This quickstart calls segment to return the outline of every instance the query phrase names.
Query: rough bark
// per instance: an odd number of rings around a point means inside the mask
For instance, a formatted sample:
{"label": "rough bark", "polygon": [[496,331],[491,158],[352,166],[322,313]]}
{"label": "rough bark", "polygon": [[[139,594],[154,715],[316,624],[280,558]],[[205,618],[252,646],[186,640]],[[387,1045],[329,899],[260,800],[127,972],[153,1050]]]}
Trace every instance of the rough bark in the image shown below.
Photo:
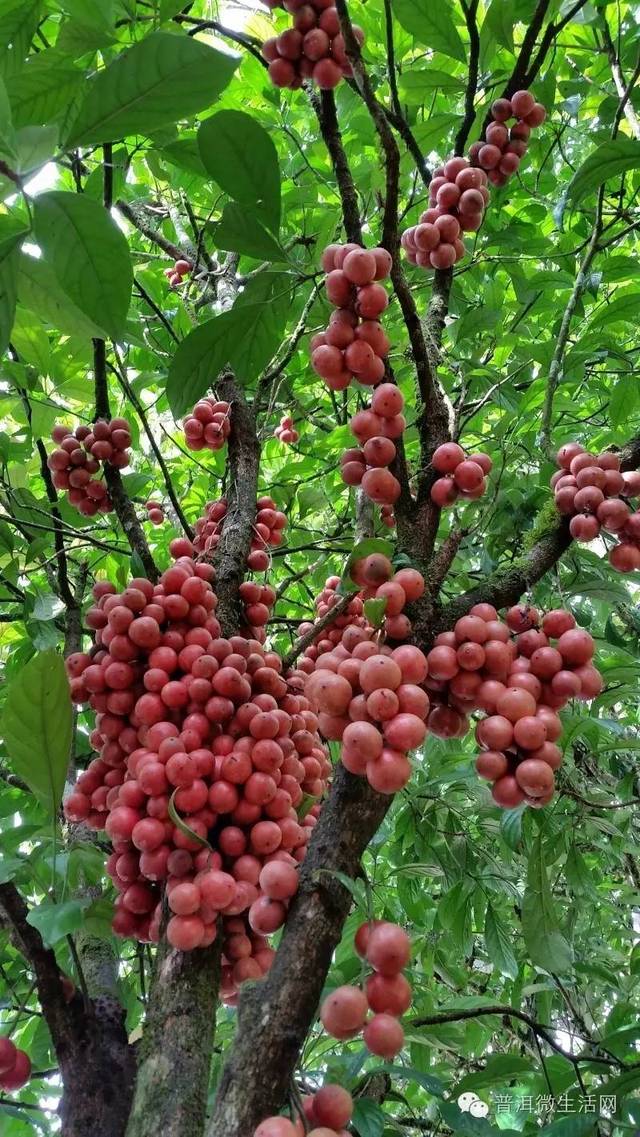
{"label": "rough bark", "polygon": [[22,897],[11,883],[0,885],[0,910],[8,920],[12,942],[28,961],[33,971],[43,1012],[53,1040],[64,1088],[60,1112],[63,1137],[123,1137],[129,1112],[135,1073],[135,1059],[126,1034],[123,1009],[114,997],[102,996],[86,1004],[78,991],[69,1004],[65,1000],[60,973],[53,951],[45,947],[38,931],[27,923],[28,909]]}
{"label": "rough bark", "polygon": [[200,1137],[203,1130],[207,1100],[210,1059],[214,1037],[220,954],[217,942],[205,949],[186,953],[177,951],[164,942],[159,948],[147,1017],[140,1049],[138,1077],[126,1137],[195,1137]]}
{"label": "rough bark", "polygon": [[351,904],[351,895],[334,874],[359,875],[361,856],[385,816],[391,799],[374,792],[364,779],[352,776],[340,764],[336,770],[332,791],[315,828],[301,874],[300,889],[292,905],[282,939],[272,967],[265,979],[243,989],[239,1002],[237,1035],[222,1075],[212,1115],[207,1128],[207,1137],[249,1137],[263,1117],[278,1111],[284,1101],[301,1047],[314,1019],[327,972]]}

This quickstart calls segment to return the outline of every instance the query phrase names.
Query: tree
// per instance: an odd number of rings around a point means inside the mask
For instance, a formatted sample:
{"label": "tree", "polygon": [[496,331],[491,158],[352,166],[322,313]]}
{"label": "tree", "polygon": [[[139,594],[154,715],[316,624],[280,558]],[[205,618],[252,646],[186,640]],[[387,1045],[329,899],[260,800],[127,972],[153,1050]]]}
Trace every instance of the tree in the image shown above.
{"label": "tree", "polygon": [[[638,1124],[638,955],[632,906],[637,903],[637,568],[638,387],[634,372],[640,143],[637,38],[632,5],[545,0],[337,3],[323,23],[299,3],[245,11],[238,31],[228,5],[8,0],[0,14],[1,101],[0,326],[3,395],[0,597],[4,677],[0,809],[0,1032],[31,1059],[10,1081],[14,1050],[0,1039],[2,1135],[249,1137],[268,1115],[300,1118],[301,1098],[335,1082],[353,1094],[357,1135],[510,1129],[621,1133]],[[194,711],[178,681],[168,700],[150,629],[139,631],[143,601],[147,622],[220,626],[206,638],[249,637],[252,657],[216,688],[219,663],[179,665],[218,702],[214,721],[250,736],[237,710],[260,690],[299,731],[294,829],[303,853],[274,871],[268,911],[286,901],[271,949],[232,914],[209,922],[211,943],[186,951],[193,887],[152,859],[158,844],[138,844],[129,878],[113,820],[126,764],[162,695],[175,724]],[[502,813],[475,769],[475,724],[498,708],[437,673],[433,648],[470,647],[476,676],[490,606],[508,614],[502,643],[527,660],[545,641],[541,613],[570,611],[543,626],[553,641],[575,621],[595,637],[602,689],[585,657],[561,656],[566,698],[551,683],[560,664],[514,688],[526,719],[540,698],[561,710],[561,768],[532,787],[522,775]],[[412,1001],[398,1058],[375,1057],[372,1033],[336,1041],[317,1018],[323,998],[365,977],[353,936],[374,918],[410,933]],[[337,664],[331,632],[351,624],[368,641],[404,651],[403,704],[385,652],[369,691],[392,706],[340,746],[346,720],[328,695]],[[217,871],[220,801],[198,828],[192,774],[168,793],[132,790],[127,809],[153,796],[161,825],[201,872]],[[377,353],[359,349],[361,384],[347,381],[323,332],[330,323],[324,276],[335,271],[333,306],[358,305]],[[122,629],[138,624],[137,649],[118,658],[109,697],[83,673],[105,671],[105,600],[134,581]],[[397,785],[362,775],[354,751],[384,733]],[[528,89],[548,110],[502,139],[505,114],[532,114],[528,99],[491,106]],[[199,761],[207,794],[228,751],[215,746],[216,726]],[[465,186],[476,203],[462,249],[454,246]],[[366,416],[348,424],[372,399],[390,408],[371,435]],[[315,33],[301,76],[295,19]],[[356,252],[344,284],[344,243],[383,250],[374,259]],[[344,343],[370,344],[343,312]],[[390,265],[389,308],[378,313],[379,282]],[[190,577],[185,605],[161,606]],[[531,735],[504,767],[537,752]],[[558,472],[554,454],[571,439],[578,443]],[[112,747],[96,783],[94,747]],[[431,677],[406,678],[426,655]],[[146,690],[150,717],[131,711]],[[249,952],[262,962],[230,972]],[[413,751],[407,785],[400,751]]]}

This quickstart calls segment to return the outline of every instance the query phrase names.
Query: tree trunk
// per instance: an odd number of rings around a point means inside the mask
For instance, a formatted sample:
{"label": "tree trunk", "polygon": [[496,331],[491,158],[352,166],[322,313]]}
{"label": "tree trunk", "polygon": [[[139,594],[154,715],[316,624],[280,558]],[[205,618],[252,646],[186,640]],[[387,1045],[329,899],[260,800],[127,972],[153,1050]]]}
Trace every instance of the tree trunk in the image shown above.
{"label": "tree trunk", "polygon": [[331,795],[320,815],[302,871],[299,891],[291,907],[279,949],[266,979],[244,987],[240,996],[236,1039],[222,1074],[212,1116],[207,1129],[207,1137],[250,1137],[258,1123],[265,1117],[278,1111],[285,1100],[298,1055],[313,1021],[326,977],[351,904],[350,892],[338,881],[337,872],[356,878],[360,869],[360,858],[387,812],[392,798],[375,793],[364,779],[352,776],[340,763],[336,769]]}

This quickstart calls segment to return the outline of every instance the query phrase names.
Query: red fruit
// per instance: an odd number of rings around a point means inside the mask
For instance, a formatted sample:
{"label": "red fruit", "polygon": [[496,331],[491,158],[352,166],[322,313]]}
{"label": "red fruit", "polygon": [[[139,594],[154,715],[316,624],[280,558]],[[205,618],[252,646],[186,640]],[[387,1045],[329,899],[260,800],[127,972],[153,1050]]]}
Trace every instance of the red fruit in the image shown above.
{"label": "red fruit", "polygon": [[363,1032],[363,1041],[371,1053],[386,1059],[391,1059],[400,1052],[404,1043],[404,1032],[397,1019],[387,1014],[376,1014],[367,1024]]}
{"label": "red fruit", "polygon": [[364,491],[371,500],[379,504],[393,504],[399,498],[401,491],[400,483],[389,470],[382,468],[372,468],[365,472],[361,484]]}
{"label": "red fruit", "polygon": [[436,269],[444,270],[453,266],[457,258],[456,250],[454,244],[442,243],[429,254],[430,266]]}
{"label": "red fruit", "polygon": [[204,923],[200,917],[195,915],[182,916],[176,915],[169,920],[166,932],[167,938],[171,946],[181,951],[190,951],[199,946],[205,936],[205,928]]}
{"label": "red fruit", "polygon": [[344,1040],[355,1037],[362,1029],[366,1020],[368,1005],[364,993],[358,988],[344,985],[338,988],[328,995],[321,1006],[320,1017],[323,1025],[329,1034],[340,1040]]}
{"label": "red fruit", "polygon": [[434,452],[431,460],[434,468],[440,473],[444,474],[453,473],[460,464],[464,461],[465,457],[464,452],[460,446],[453,442],[441,444]]}
{"label": "red fruit", "polygon": [[[3,1037],[0,1040],[0,1077],[12,1069],[15,1065],[18,1052],[16,1046],[9,1038]],[[61,430],[67,428],[55,428]]]}
{"label": "red fruit", "polygon": [[517,634],[536,627],[539,621],[539,613],[534,607],[527,605],[515,605],[507,611],[505,618],[507,624],[510,629]]}
{"label": "red fruit", "polygon": [[313,79],[321,89],[332,89],[336,87],[342,78],[342,71],[339,65],[331,59],[326,58],[320,60],[315,66],[312,73]]}
{"label": "red fruit", "polygon": [[373,929],[381,924],[383,921],[373,920],[360,925],[354,937],[354,945],[357,953],[361,958],[365,959],[370,934]]}
{"label": "red fruit", "polygon": [[379,415],[385,418],[391,418],[401,413],[404,406],[404,398],[398,387],[390,383],[385,383],[378,386],[372,397],[371,409],[375,415]]}
{"label": "red fruit", "polygon": [[611,566],[617,571],[625,573],[636,571],[640,568],[640,550],[638,546],[623,542],[613,547],[609,552],[608,557]]}
{"label": "red fruit", "polygon": [[531,114],[536,104],[534,96],[528,90],[520,90],[511,95],[511,104],[513,116],[517,118],[523,118]]}
{"label": "red fruit", "polygon": [[430,495],[435,504],[442,508],[452,504],[456,501],[458,495],[455,483],[452,477],[444,477],[436,480],[431,488]]}
{"label": "red fruit", "polygon": [[568,612],[562,609],[557,609],[546,613],[542,621],[542,627],[545,634],[553,638],[557,638],[567,631],[575,627],[576,623],[575,618]]}
{"label": "red fruit", "polygon": [[558,640],[557,648],[565,662],[571,665],[582,665],[587,663],[591,660],[594,650],[594,644],[593,639],[589,633],[579,628],[573,628],[563,633]]}
{"label": "red fruit", "polygon": [[357,249],[348,253],[343,263],[343,271],[350,281],[355,285],[362,286],[373,281],[376,271],[376,261],[373,254],[364,249]]}
{"label": "red fruit", "polygon": [[22,1088],[29,1080],[31,1073],[31,1062],[27,1054],[22,1049],[16,1049],[15,1061],[12,1068],[0,1076],[0,1087],[7,1092],[13,1092]]}
{"label": "red fruit", "polygon": [[545,761],[533,758],[529,758],[519,764],[515,773],[516,780],[521,789],[527,794],[534,797],[541,797],[553,790],[554,786],[553,770]]}
{"label": "red fruit", "polygon": [[356,305],[356,309],[358,313],[363,319],[370,320],[376,320],[387,307],[389,302],[388,294],[382,285],[378,283],[372,283],[358,289]]}
{"label": "red fruit", "polygon": [[254,1131],[253,1137],[299,1137],[300,1132],[299,1128],[286,1118],[278,1116],[273,1116],[265,1119]]}
{"label": "red fruit", "polygon": [[411,953],[411,942],[405,931],[397,925],[385,922],[378,924],[370,933],[366,953],[366,958],[376,971],[387,976],[395,975],[406,967],[410,959]]}
{"label": "red fruit", "polygon": [[389,976],[382,974],[376,973],[369,976],[366,982],[365,991],[370,1009],[375,1013],[385,1013],[398,1017],[402,1015],[409,1009],[412,999],[412,988],[402,973]]}
{"label": "red fruit", "polygon": [[313,1104],[314,1121],[333,1130],[338,1130],[347,1125],[351,1118],[353,1111],[353,1099],[347,1091],[338,1085],[332,1084],[326,1084],[314,1095]]}
{"label": "red fruit", "polygon": [[396,447],[392,440],[382,437],[375,437],[366,442],[364,448],[364,455],[367,465],[378,467],[385,467],[391,464],[396,455]]}
{"label": "red fruit", "polygon": [[499,98],[492,104],[491,111],[493,118],[498,122],[504,122],[513,116],[512,106],[510,100],[505,98]]}
{"label": "red fruit", "polygon": [[494,783],[492,791],[492,796],[498,805],[504,808],[514,808],[523,802],[525,796],[513,775],[505,775]]}
{"label": "red fruit", "polygon": [[400,713],[384,723],[384,736],[389,746],[395,749],[406,752],[413,750],[420,746],[426,737],[427,729],[422,720],[415,715],[406,713]]}
{"label": "red fruit", "polygon": [[497,714],[514,723],[526,716],[533,716],[536,711],[536,699],[526,690],[519,688],[508,688],[502,696],[497,700]]}
{"label": "red fruit", "polygon": [[500,751],[486,751],[477,756],[475,765],[477,773],[482,777],[490,781],[498,780],[506,774],[508,770],[508,761],[505,755]]}
{"label": "red fruit", "polygon": [[510,720],[498,713],[480,721],[476,729],[476,736],[481,745],[490,750],[504,750],[512,744],[513,738],[513,727]]}

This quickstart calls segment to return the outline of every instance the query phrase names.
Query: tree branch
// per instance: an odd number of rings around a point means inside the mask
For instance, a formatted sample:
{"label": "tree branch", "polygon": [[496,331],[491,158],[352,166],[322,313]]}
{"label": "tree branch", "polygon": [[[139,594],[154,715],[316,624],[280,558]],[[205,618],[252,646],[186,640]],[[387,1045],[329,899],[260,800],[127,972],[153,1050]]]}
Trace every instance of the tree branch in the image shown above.
{"label": "tree branch", "polygon": [[477,21],[478,0],[461,0],[470,42],[468,78],[465,95],[465,113],[455,139],[454,150],[455,155],[462,155],[475,118],[475,97],[477,89],[480,49],[480,38]]}

